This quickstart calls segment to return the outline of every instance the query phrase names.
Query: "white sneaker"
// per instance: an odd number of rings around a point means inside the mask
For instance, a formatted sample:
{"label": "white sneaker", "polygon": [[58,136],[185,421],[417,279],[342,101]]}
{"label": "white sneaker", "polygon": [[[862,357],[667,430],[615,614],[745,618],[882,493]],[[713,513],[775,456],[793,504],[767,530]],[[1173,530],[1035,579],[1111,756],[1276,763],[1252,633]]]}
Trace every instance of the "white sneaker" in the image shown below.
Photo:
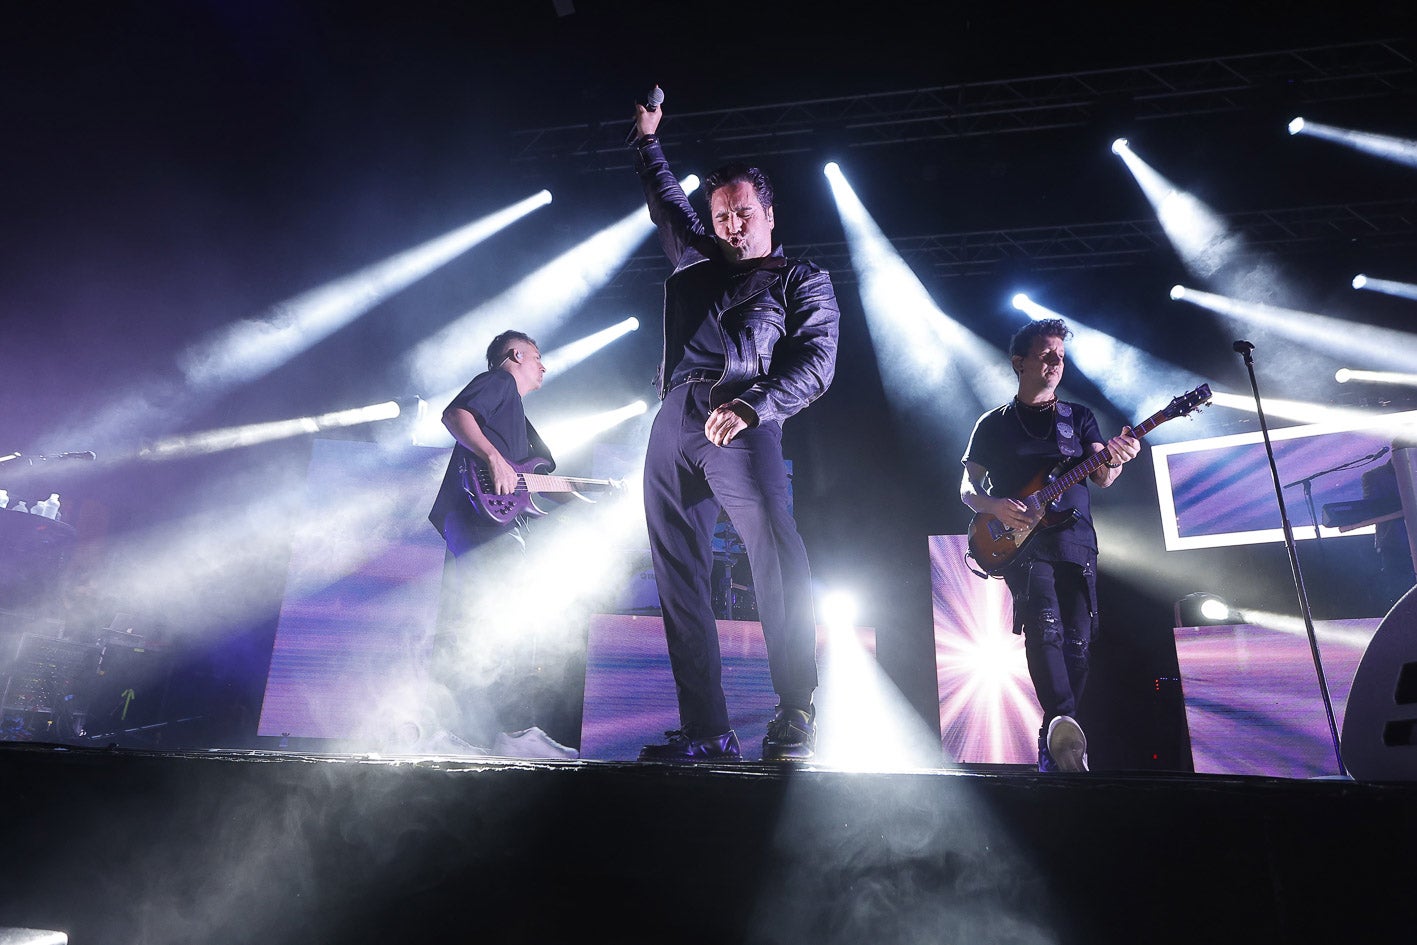
{"label": "white sneaker", "polygon": [[1071,716],[1057,716],[1049,724],[1046,738],[1048,753],[1061,771],[1068,772],[1084,772],[1088,770],[1086,737],[1081,727]]}
{"label": "white sneaker", "polygon": [[513,733],[501,733],[497,736],[491,753],[499,756],[529,759],[575,759],[580,756],[577,750],[560,744],[538,727],[534,726],[528,729]]}

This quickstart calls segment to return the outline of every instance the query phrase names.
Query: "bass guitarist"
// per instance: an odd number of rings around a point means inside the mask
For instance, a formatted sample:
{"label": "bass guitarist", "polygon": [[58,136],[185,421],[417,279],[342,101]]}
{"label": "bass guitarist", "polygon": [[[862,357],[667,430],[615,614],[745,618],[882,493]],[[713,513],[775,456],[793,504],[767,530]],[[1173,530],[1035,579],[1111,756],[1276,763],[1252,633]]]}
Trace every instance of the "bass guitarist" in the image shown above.
{"label": "bass guitarist", "polygon": [[518,576],[525,573],[526,520],[521,516],[501,524],[477,510],[465,485],[480,463],[496,495],[511,495],[518,487],[518,470],[511,464],[535,455],[550,461],[551,456],[524,412],[523,397],[541,387],[545,372],[537,342],[521,331],[509,330],[497,335],[487,348],[488,370],[474,377],[445,409],[442,420],[456,442],[429,518],[444,539],[447,547],[434,650],[434,675],[447,690],[448,702],[440,712],[446,729],[477,748],[498,744],[498,735],[513,736],[537,724],[534,629],[525,625],[526,605],[517,592]]}
{"label": "bass guitarist", "polygon": [[[1027,537],[1027,548],[1001,573],[1013,597],[1013,629],[1024,636],[1026,661],[1044,717],[1039,736],[1039,771],[1087,771],[1086,738],[1075,717],[1088,672],[1089,646],[1098,628],[1096,585],[1097,541],[1090,514],[1087,478],[1100,487],[1110,486],[1141,447],[1129,428],[1103,442],[1094,413],[1083,405],[1059,401],[1055,394],[1064,374],[1065,340],[1073,334],[1061,318],[1032,321],[1013,335],[1010,345],[1011,364],[1019,382],[1014,400],[979,417],[964,455],[961,499],[978,517],[992,516],[1003,535]],[[1021,500],[1047,481],[1051,474],[1106,450],[1106,460],[1091,475],[1065,491],[1050,509],[1032,509]]]}

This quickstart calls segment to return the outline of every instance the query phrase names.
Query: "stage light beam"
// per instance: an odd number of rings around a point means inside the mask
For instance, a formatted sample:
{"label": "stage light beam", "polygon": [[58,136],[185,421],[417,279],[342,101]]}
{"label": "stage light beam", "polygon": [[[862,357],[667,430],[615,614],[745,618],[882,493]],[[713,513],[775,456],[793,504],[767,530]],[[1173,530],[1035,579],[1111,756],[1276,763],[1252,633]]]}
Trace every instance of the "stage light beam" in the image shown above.
{"label": "stage light beam", "polygon": [[1289,123],[1290,135],[1301,134],[1331,141],[1370,155],[1410,166],[1417,166],[1417,140],[1409,139],[1339,127],[1298,118]]}
{"label": "stage light beam", "polygon": [[1243,249],[1242,238],[1230,231],[1221,217],[1194,196],[1180,189],[1145,162],[1123,140],[1121,148],[1114,144],[1113,152],[1120,156],[1153,209],[1168,239],[1188,269],[1199,278],[1209,278],[1234,259]]}
{"label": "stage light beam", "polygon": [[262,376],[407,287],[538,208],[551,203],[551,192],[543,190],[506,208],[376,264],[271,307],[264,315],[234,324],[209,341],[184,352],[178,359],[188,384],[196,389],[225,388]]}
{"label": "stage light beam", "polygon": [[[465,313],[416,346],[403,358],[412,390],[438,390],[448,388],[475,374],[482,352],[479,345],[469,344],[467,339],[488,339],[512,323],[534,337],[557,329],[587,298],[606,285],[634,250],[652,232],[653,224],[645,207],[641,206],[547,263],[494,298]],[[696,177],[683,181],[686,194],[696,188]]]}
{"label": "stage light beam", "polygon": [[306,435],[313,435],[326,430],[345,428],[397,418],[402,411],[397,402],[390,401],[363,407],[317,415],[220,429],[162,439],[139,450],[137,456],[147,460],[164,460],[216,453]]}
{"label": "stage light beam", "polygon": [[1335,372],[1335,380],[1339,383],[1362,382],[1412,387],[1417,386],[1417,373],[1371,371],[1343,368]]}
{"label": "stage light beam", "polygon": [[869,330],[892,407],[915,416],[921,422],[941,426],[939,442],[951,442],[960,432],[944,426],[946,419],[937,408],[942,401],[954,404],[961,413],[969,413],[969,405],[990,406],[1007,400],[1014,394],[1015,382],[1011,371],[994,349],[941,310],[881,231],[837,165],[831,163],[824,169],[846,237]]}
{"label": "stage light beam", "polygon": [[[1359,323],[1344,319],[1254,302],[1185,287],[1179,298],[1173,288],[1173,298],[1210,310],[1234,320],[1239,327],[1248,330],[1259,327],[1272,336],[1280,336],[1327,356],[1345,355],[1358,360],[1401,370],[1411,367],[1411,353],[1416,339],[1413,334]],[[1311,363],[1305,369],[1312,371]]]}
{"label": "stage light beam", "polygon": [[1405,299],[1417,300],[1417,284],[1377,278],[1361,274],[1354,277],[1352,284],[1354,289],[1373,291]]}

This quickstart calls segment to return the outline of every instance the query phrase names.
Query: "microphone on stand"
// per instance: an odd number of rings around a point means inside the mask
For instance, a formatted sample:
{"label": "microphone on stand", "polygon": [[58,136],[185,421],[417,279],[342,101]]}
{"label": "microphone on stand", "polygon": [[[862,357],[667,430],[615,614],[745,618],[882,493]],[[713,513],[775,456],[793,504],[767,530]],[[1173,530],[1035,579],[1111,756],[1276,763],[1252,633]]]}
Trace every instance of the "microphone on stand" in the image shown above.
{"label": "microphone on stand", "polygon": [[[644,108],[649,112],[655,112],[664,100],[664,91],[656,84],[646,96]],[[631,144],[639,137],[637,121],[627,134],[626,143]]]}

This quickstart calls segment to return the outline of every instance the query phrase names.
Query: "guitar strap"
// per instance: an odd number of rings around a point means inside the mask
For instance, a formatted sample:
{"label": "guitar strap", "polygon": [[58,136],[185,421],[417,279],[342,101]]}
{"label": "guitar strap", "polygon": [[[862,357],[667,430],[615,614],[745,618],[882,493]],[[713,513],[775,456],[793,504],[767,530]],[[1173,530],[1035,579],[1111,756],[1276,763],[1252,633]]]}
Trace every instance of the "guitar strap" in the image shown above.
{"label": "guitar strap", "polygon": [[1077,430],[1074,415],[1073,405],[1060,400],[1056,404],[1055,408],[1057,416],[1055,427],[1056,442],[1061,455],[1066,458],[1076,458],[1082,456],[1083,450]]}
{"label": "guitar strap", "polygon": [[549,449],[531,422],[527,419],[526,424],[528,437],[531,448],[530,456],[536,456],[547,460],[549,464],[545,471],[550,472],[556,468],[556,462]]}

